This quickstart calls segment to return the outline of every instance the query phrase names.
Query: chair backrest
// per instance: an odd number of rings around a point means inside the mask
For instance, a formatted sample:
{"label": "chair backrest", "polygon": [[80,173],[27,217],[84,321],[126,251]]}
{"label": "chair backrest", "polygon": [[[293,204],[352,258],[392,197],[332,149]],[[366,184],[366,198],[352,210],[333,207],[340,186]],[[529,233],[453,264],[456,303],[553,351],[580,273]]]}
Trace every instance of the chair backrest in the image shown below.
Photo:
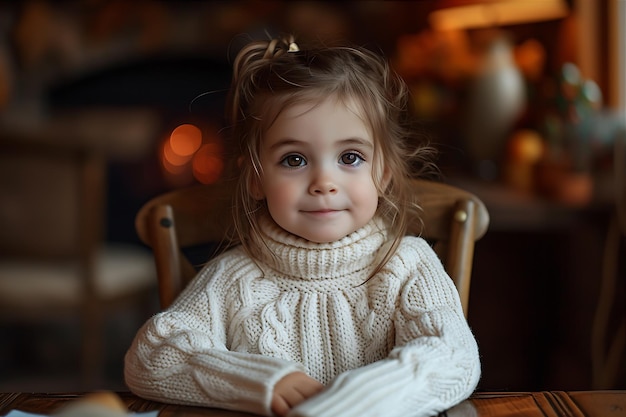
{"label": "chair backrest", "polygon": [[[142,241],[153,249],[156,265],[161,307],[166,308],[195,275],[197,270],[184,253],[185,248],[196,247],[211,242],[222,242],[232,223],[230,212],[232,187],[221,183],[213,185],[197,185],[168,192],[152,199],[141,208],[136,217],[136,230]],[[481,200],[471,193],[450,185],[426,180],[414,180],[415,192],[419,196],[423,214],[411,224],[410,233],[420,235],[432,243],[459,292],[465,314],[467,315],[474,244],[486,232],[489,222],[488,212]]]}

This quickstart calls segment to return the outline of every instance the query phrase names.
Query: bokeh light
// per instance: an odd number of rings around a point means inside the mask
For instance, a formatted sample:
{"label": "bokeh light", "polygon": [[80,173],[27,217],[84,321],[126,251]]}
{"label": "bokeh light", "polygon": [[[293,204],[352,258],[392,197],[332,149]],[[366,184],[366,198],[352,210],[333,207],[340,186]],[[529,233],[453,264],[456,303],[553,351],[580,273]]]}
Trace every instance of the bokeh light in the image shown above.
{"label": "bokeh light", "polygon": [[223,163],[221,155],[222,151],[221,146],[215,142],[203,144],[194,156],[193,161],[193,173],[195,178],[200,182],[204,184],[210,184],[216,182],[219,178],[223,169]]}
{"label": "bokeh light", "polygon": [[182,156],[191,156],[199,149],[202,143],[202,133],[200,129],[194,125],[190,124],[182,124],[174,129],[170,135],[169,142],[171,149],[175,154]]}
{"label": "bokeh light", "polygon": [[163,159],[169,165],[177,166],[178,167],[183,166],[188,163],[191,159],[192,155],[191,154],[187,155],[181,155],[174,151],[171,146],[171,141],[166,139],[163,143],[162,149]]}
{"label": "bokeh light", "polygon": [[182,124],[174,129],[163,141],[161,147],[161,161],[165,177],[170,185],[181,186],[188,185],[195,181],[205,184],[209,184],[218,180],[222,173],[224,165],[222,157],[223,151],[222,142],[217,129],[211,126],[203,130],[192,124]]}

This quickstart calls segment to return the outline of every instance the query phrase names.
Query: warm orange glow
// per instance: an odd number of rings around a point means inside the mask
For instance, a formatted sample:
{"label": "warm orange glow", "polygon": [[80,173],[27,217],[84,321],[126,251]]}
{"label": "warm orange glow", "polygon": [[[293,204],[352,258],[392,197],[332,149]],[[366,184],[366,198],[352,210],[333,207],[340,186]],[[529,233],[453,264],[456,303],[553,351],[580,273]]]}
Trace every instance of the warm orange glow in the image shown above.
{"label": "warm orange glow", "polygon": [[191,124],[182,124],[174,129],[171,134],[164,139],[160,148],[160,157],[165,179],[173,186],[184,186],[196,181],[207,184],[212,183],[218,180],[223,170],[222,155],[223,151],[221,139],[217,130],[212,128],[203,130]]}
{"label": "warm orange glow", "polygon": [[168,174],[175,175],[180,175],[186,172],[188,168],[189,167],[185,164],[176,165],[171,163],[165,158],[164,157],[161,161],[163,167]]}
{"label": "warm orange glow", "polygon": [[191,156],[199,149],[202,143],[202,133],[199,128],[191,124],[183,124],[174,129],[171,134],[169,140],[169,144],[173,152],[181,156]]}
{"label": "warm orange glow", "polygon": [[221,156],[221,146],[217,143],[212,142],[202,145],[195,155],[192,163],[194,176],[200,183],[208,184],[216,182],[219,178],[223,169],[223,162]]}
{"label": "warm orange glow", "polygon": [[567,17],[568,8],[564,0],[544,0],[538,1],[516,0],[482,0],[478,1],[464,2],[456,7],[447,7],[432,12],[429,17],[432,27],[437,30],[453,30],[490,27],[533,22]]}
{"label": "warm orange glow", "polygon": [[164,140],[162,148],[163,161],[168,163],[169,165],[178,166],[182,166],[189,162],[191,158],[191,155],[182,156],[178,153],[173,151],[170,140]]}

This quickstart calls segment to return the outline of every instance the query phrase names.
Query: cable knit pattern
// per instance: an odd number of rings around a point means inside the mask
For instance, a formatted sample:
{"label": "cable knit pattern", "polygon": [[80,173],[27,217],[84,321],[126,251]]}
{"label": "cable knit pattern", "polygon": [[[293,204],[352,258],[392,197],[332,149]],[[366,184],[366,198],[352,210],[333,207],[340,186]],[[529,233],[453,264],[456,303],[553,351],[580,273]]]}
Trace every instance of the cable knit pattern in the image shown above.
{"label": "cable knit pattern", "polygon": [[381,272],[367,281],[376,257],[387,236],[382,221],[374,220],[363,228],[336,242],[321,244],[312,243],[288,234],[268,219],[262,225],[269,247],[275,255],[255,263],[237,247],[209,262],[170,308],[150,319],[140,330],[126,356],[125,377],[129,388],[139,396],[160,401],[235,409],[271,417],[270,403],[273,386],[286,374],[300,369],[328,386],[325,391],[294,408],[290,415],[303,417],[432,416],[457,404],[472,393],[481,374],[477,345],[464,317],[457,292],[431,247],[421,238],[405,237],[395,255]]}

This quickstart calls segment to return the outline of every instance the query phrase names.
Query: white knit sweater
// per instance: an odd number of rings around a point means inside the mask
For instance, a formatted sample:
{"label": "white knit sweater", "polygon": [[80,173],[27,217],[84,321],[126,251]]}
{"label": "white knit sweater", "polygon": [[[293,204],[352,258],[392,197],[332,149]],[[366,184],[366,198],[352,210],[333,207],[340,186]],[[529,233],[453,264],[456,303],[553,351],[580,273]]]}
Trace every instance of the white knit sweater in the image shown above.
{"label": "white knit sweater", "polygon": [[272,224],[264,226],[269,246],[276,256],[255,264],[240,248],[234,248],[207,264],[169,309],[154,316],[141,328],[126,356],[125,375],[127,385],[137,395],[158,401],[233,409],[271,416],[270,402],[274,385],[289,372],[303,371],[327,385],[325,391],[294,408],[289,416],[331,417],[404,416],[433,416],[470,396],[481,374],[477,345],[464,317],[456,289],[429,245],[421,238],[405,237],[394,256],[380,273],[366,281],[374,259],[386,236],[380,222],[372,221],[363,228],[335,243],[315,244],[293,236]]}

